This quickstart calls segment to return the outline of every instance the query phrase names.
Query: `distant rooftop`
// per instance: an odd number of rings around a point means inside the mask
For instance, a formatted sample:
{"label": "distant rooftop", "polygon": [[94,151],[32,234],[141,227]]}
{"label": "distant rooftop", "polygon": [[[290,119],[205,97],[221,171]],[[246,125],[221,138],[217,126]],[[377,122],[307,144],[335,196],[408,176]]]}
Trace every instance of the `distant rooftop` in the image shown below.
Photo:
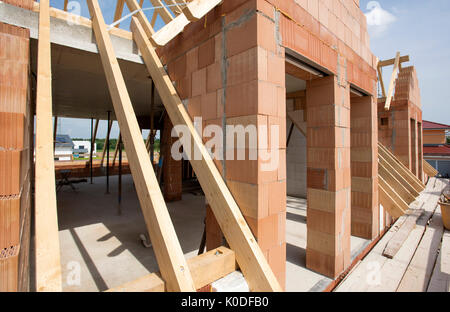
{"label": "distant rooftop", "polygon": [[423,129],[433,130],[444,129],[450,129],[450,125],[443,124],[439,123],[432,122],[423,120]]}

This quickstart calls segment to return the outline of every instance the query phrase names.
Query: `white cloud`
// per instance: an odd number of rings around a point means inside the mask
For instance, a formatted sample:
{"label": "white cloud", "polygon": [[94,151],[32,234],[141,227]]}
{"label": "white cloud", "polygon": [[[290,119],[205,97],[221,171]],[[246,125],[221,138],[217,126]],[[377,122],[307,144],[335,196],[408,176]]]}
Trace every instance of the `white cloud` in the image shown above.
{"label": "white cloud", "polygon": [[366,9],[369,11],[365,15],[367,19],[368,29],[371,34],[372,35],[377,37],[382,35],[389,27],[393,23],[396,21],[396,17],[389,12],[383,9],[378,1],[370,1],[367,5]]}

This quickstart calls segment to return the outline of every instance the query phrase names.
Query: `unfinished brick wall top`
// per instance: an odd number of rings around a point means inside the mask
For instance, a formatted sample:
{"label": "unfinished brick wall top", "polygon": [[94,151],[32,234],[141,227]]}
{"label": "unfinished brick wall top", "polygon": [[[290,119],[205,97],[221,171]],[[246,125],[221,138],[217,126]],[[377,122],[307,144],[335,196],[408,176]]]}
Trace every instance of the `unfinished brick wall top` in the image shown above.
{"label": "unfinished brick wall top", "polygon": [[394,96],[395,100],[407,100],[420,108],[421,108],[421,104],[420,91],[418,79],[416,70],[414,66],[408,66],[410,67],[405,67],[400,70],[398,77],[396,81],[395,92]]}
{"label": "unfinished brick wall top", "polygon": [[[299,1],[289,0],[267,0],[278,13],[274,19],[279,20],[282,44],[297,52],[331,71],[337,75],[341,74],[346,76],[346,80],[365,90],[371,94],[375,94],[376,70],[377,60],[370,50],[370,42],[367,30],[366,17],[360,9],[358,1],[342,0],[327,1],[323,0],[303,0]],[[338,70],[339,63],[346,64],[347,70],[340,74]],[[270,13],[271,8],[267,8],[264,12]]]}

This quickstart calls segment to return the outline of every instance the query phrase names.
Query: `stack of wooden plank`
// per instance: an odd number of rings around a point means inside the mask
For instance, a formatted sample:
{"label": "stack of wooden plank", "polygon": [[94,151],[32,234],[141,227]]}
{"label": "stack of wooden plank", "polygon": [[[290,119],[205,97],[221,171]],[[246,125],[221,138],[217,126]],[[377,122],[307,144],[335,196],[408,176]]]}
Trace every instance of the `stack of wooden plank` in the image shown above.
{"label": "stack of wooden plank", "polygon": [[[417,200],[410,204],[408,212],[397,220],[392,227],[376,245],[372,251],[361,261],[336,289],[338,291],[381,291],[385,292],[402,291],[430,291],[438,289],[443,289],[444,285],[448,286],[448,278],[442,270],[448,270],[448,233],[444,234],[444,239],[441,246],[443,234],[442,220],[438,203],[439,196],[449,184],[448,180],[432,178],[427,185],[425,190],[421,193]],[[440,253],[438,258],[439,249]]]}
{"label": "stack of wooden plank", "polygon": [[379,156],[379,190],[380,202],[393,218],[397,218],[405,214],[408,209],[408,207],[419,195],[425,188],[424,184],[385,147],[380,142],[378,146]]}

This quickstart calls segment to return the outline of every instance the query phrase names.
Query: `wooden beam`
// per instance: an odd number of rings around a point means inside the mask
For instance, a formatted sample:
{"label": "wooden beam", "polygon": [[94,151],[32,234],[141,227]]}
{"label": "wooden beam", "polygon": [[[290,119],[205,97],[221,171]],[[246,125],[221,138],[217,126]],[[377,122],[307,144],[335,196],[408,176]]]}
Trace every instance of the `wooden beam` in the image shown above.
{"label": "wooden beam", "polygon": [[[378,66],[379,68],[388,66],[396,64],[395,63],[396,58],[392,58],[392,59],[381,61],[378,62]],[[402,63],[411,61],[409,55],[405,56],[401,56],[399,59],[399,64]]]}
{"label": "wooden beam", "polygon": [[179,0],[165,0],[165,2],[169,5],[174,5],[170,7],[172,12],[177,16],[183,13],[182,11],[182,7],[178,4],[179,2]]}
{"label": "wooden beam", "polygon": [[194,22],[200,19],[204,16],[216,6],[220,4],[223,0],[195,0],[186,4],[188,5],[183,9],[183,13],[185,14],[189,21]]}
{"label": "wooden beam", "polygon": [[379,156],[380,154],[396,171],[400,173],[407,182],[419,193],[425,189],[425,185],[402,163],[385,147],[379,142],[378,147]]}
{"label": "wooden beam", "polygon": [[173,19],[173,17],[165,5],[161,0],[150,0],[151,4],[152,2],[153,7],[159,7],[154,11],[158,13],[166,24],[169,24]]}
{"label": "wooden beam", "polygon": [[409,193],[416,198],[421,194],[409,183],[408,182],[402,174],[398,171],[397,171],[380,153],[378,157],[379,161],[379,166],[383,166],[389,173],[395,177],[395,179],[399,181],[403,186],[403,187],[407,189]]}
{"label": "wooden beam", "polygon": [[[188,25],[190,22],[184,14],[180,14],[174,19],[169,23],[163,27],[157,32],[152,36],[153,41],[156,45],[160,46],[164,46],[170,41],[174,38],[180,33],[182,32],[186,25]],[[153,26],[153,21],[152,24]]]}
{"label": "wooden beam", "polygon": [[[225,247],[219,247],[206,253],[187,260],[190,271],[194,280],[195,288],[199,289],[204,287],[235,271],[236,269],[235,255],[233,251]],[[164,291],[164,282],[160,277],[160,272],[149,274],[136,280],[114,288],[107,290],[107,292],[159,292]]]}
{"label": "wooden beam", "polygon": [[438,171],[430,164],[424,159],[423,162],[423,171],[430,177],[435,177],[438,173]]}
{"label": "wooden beam", "polygon": [[35,258],[36,291],[62,291],[60,251],[58,227],[56,193],[52,125],[52,101],[50,27],[49,0],[41,0],[40,4],[39,25],[39,34],[37,60],[36,120],[36,143],[35,178]]}
{"label": "wooden beam", "polygon": [[120,127],[130,167],[143,214],[160,270],[162,276],[169,291],[196,291],[187,263],[185,259],[169,214],[146,150],[142,136],[122,74],[97,0],[88,0],[87,2],[92,19],[94,32],[99,50],[116,116]]}
{"label": "wooden beam", "polygon": [[392,260],[408,237],[410,233],[414,228],[416,226],[417,220],[424,212],[424,210],[411,210],[405,220],[397,231],[389,241],[384,249],[382,255]]}
{"label": "wooden beam", "polygon": [[408,205],[413,202],[416,198],[417,197],[410,193],[408,189],[404,187],[403,183],[399,181],[392,171],[391,171],[387,168],[380,162],[379,163],[379,173],[381,177],[385,180],[387,184],[392,187],[392,188]]}
{"label": "wooden beam", "polygon": [[389,85],[386,101],[385,105],[385,109],[387,112],[390,108],[390,106],[392,99],[394,90],[397,77],[399,69],[399,66],[400,52],[397,52],[394,64],[393,73],[392,71],[391,79]]}
{"label": "wooden beam", "polygon": [[392,217],[397,218],[401,216],[406,212],[409,207],[407,203],[401,198],[389,184],[387,184],[385,180],[379,175],[379,192],[380,202],[383,206],[389,213]]}
{"label": "wooden beam", "polygon": [[64,0],[64,11],[68,12],[67,11],[68,9],[68,4],[69,0]]}
{"label": "wooden beam", "polygon": [[[116,8],[115,10],[114,19],[113,21],[115,22],[121,18],[123,13],[124,8],[125,0],[117,0]],[[120,23],[116,25],[114,26],[118,28],[119,28],[120,24]]]}
{"label": "wooden beam", "polygon": [[383,99],[384,98],[386,98],[386,92],[383,78],[382,73],[381,67],[379,67],[377,68],[378,74],[378,79],[379,79],[382,92]]}
{"label": "wooden beam", "polygon": [[148,39],[145,31],[137,18],[133,17],[131,27],[134,38],[169,116],[174,125],[184,125],[189,129],[193,144],[192,148],[200,153],[200,160],[190,160],[195,171],[206,197],[221,228],[229,244],[236,254],[236,259],[248,282],[252,291],[278,291],[282,290],[276,278],[234,199],[212,159],[209,153],[203,144],[202,138],[198,134],[190,118],[159,58],[154,47]]}
{"label": "wooden beam", "polygon": [[[146,26],[145,29],[147,37],[148,38],[155,44],[153,41],[152,37],[155,32],[154,31],[147,18],[144,13],[145,12],[140,11],[139,12],[135,14],[141,24]],[[126,0],[127,5],[130,11],[135,11],[141,9],[141,6],[138,4],[136,0]],[[154,13],[155,19],[156,22],[156,10]]]}

